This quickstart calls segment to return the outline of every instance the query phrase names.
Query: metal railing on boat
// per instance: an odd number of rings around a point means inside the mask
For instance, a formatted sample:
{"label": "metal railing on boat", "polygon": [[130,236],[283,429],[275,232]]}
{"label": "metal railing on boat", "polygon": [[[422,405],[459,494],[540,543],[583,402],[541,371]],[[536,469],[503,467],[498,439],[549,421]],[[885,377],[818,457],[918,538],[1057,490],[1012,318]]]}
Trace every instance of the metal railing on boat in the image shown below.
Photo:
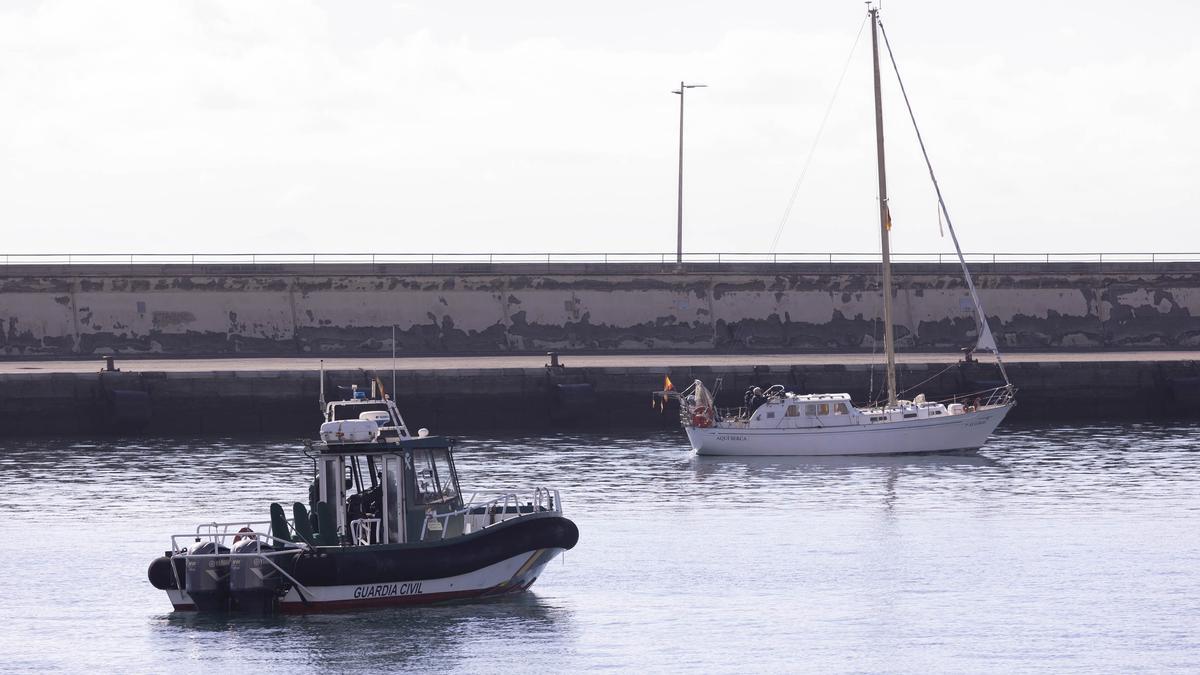
{"label": "metal railing on boat", "polygon": [[[229,531],[230,527],[249,527],[255,525],[270,525],[269,521],[240,521],[235,523],[207,523],[199,525],[195,533],[171,535],[172,554],[187,558],[210,559],[226,559],[235,556],[242,556],[262,559],[296,587],[298,592],[307,595],[311,595],[308,589],[274,561],[272,557],[302,554],[310,548],[306,544],[278,538],[270,534],[254,531]],[[228,545],[222,553],[223,542],[232,537],[231,544],[243,539],[255,539],[259,545],[258,550],[233,552]],[[176,567],[173,563],[170,567],[177,588],[184,589],[186,584],[179,576]],[[197,553],[193,551],[207,543],[212,543],[213,553]],[[178,544],[180,539],[190,539],[192,544],[200,543],[191,550]],[[263,546],[270,547],[270,550],[263,551]],[[289,528],[293,524],[289,520]]]}
{"label": "metal railing on boat", "polygon": [[380,541],[382,522],[382,518],[363,518],[350,521],[351,536],[354,543],[361,546],[371,545]]}
{"label": "metal railing on boat", "polygon": [[[947,406],[956,403],[964,403],[973,405],[978,408],[1006,404],[1015,400],[1015,388],[1011,385],[1002,385],[997,387],[971,392],[953,395],[949,397],[925,401],[928,403],[939,403]],[[733,427],[744,427],[749,425],[748,409],[744,407],[715,408],[715,420],[720,421],[723,425]],[[680,417],[685,426],[691,421],[691,411],[685,406],[680,406]],[[868,409],[880,406],[880,401],[856,406],[861,409]]]}
{"label": "metal railing on boat", "polygon": [[445,539],[452,518],[458,517],[483,516],[487,521],[480,526],[479,531],[506,521],[534,514],[551,512],[562,513],[560,492],[555,489],[535,488],[532,499],[522,503],[520,494],[510,493],[480,504],[473,504],[474,495],[462,509],[439,514],[429,513],[423,523],[419,541],[424,541],[429,532],[440,530],[441,534],[437,539]]}

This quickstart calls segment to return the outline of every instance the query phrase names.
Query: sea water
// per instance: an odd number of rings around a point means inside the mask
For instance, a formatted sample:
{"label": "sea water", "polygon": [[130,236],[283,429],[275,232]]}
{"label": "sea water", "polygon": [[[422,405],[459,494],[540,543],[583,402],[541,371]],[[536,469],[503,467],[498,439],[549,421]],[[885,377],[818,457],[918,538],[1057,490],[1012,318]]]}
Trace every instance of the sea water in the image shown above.
{"label": "sea water", "polygon": [[598,668],[625,671],[764,672],[1200,672],[1200,426],[1134,425],[1003,427],[982,451],[973,455],[845,458],[698,458],[679,434],[462,438],[456,456],[464,493],[486,495],[541,486],[561,489],[566,514],[580,526],[579,545],[549,565],[528,594],[491,601],[279,618],[213,617],[171,612],[166,596],[148,584],[145,567],[169,546],[169,534],[192,532],[198,522],[267,518],[269,503],[305,500],[313,464],[291,438],[0,440],[0,669],[19,671],[184,672],[557,672]]}

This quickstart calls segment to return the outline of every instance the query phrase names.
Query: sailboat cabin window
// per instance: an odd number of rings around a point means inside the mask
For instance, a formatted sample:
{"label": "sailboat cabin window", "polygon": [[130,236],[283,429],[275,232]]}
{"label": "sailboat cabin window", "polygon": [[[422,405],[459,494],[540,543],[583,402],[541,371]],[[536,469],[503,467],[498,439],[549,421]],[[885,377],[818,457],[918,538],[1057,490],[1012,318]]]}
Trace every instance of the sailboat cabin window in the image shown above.
{"label": "sailboat cabin window", "polygon": [[786,417],[794,417],[799,416],[799,406],[794,404],[788,406],[786,412]]}
{"label": "sailboat cabin window", "polygon": [[807,404],[805,407],[805,416],[812,417],[816,415],[816,408],[815,404]]}
{"label": "sailboat cabin window", "polygon": [[846,403],[840,402],[835,404],[834,403],[833,414],[838,415],[848,415],[848,409]]}
{"label": "sailboat cabin window", "polygon": [[827,403],[818,404],[818,414],[823,416],[830,414],[830,405]]}

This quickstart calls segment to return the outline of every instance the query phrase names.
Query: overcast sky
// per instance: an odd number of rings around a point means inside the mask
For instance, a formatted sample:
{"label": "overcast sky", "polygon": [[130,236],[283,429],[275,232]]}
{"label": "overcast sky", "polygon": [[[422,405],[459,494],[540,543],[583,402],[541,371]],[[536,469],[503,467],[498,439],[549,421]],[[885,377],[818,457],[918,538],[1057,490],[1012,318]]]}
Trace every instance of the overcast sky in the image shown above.
{"label": "overcast sky", "polygon": [[[502,1],[124,0],[5,0],[0,6],[0,222],[5,252],[666,251],[674,250],[678,98],[669,92],[682,79],[710,85],[687,94],[685,248],[690,251],[768,251],[866,12],[858,0],[626,1]],[[1002,3],[886,0],[883,17],[964,248],[971,251],[1200,251],[1200,2],[1013,1]],[[777,250],[810,252],[878,250],[869,32],[863,33]],[[884,97],[895,249],[912,252],[950,250],[938,229],[935,200],[894,81],[887,73]]]}

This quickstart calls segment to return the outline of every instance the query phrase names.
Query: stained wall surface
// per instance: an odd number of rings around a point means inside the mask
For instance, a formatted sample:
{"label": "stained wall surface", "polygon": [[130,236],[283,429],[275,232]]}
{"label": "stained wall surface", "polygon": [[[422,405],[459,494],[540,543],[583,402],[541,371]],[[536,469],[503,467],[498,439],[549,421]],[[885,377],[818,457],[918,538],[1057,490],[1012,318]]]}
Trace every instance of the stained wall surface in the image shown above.
{"label": "stained wall surface", "polygon": [[[14,266],[0,269],[0,354],[17,357],[119,354],[221,355],[235,354],[356,354],[390,352],[393,326],[400,354],[492,353],[561,350],[871,352],[883,333],[877,264],[509,265],[130,266]],[[1023,264],[978,265],[973,271],[997,341],[1009,350],[1191,348],[1200,347],[1200,263]],[[966,288],[956,265],[910,264],[895,266],[895,329],[901,351],[953,351],[974,341],[976,326]]]}

